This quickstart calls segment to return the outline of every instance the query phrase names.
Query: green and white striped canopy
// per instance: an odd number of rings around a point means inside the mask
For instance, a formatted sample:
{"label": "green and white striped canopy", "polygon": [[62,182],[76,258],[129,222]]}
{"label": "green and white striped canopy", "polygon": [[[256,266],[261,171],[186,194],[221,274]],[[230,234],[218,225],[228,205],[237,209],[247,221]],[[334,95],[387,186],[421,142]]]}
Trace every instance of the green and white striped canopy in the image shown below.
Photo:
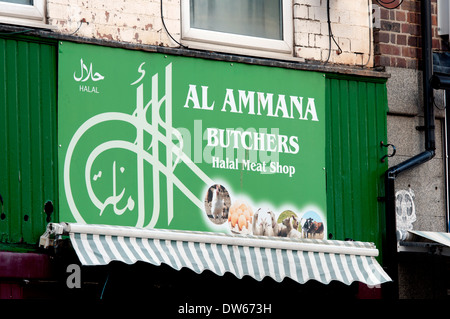
{"label": "green and white striped canopy", "polygon": [[426,231],[414,230],[410,230],[409,232],[428,239],[436,242],[445,246],[446,246],[450,247],[450,235],[449,233],[437,232]]}
{"label": "green and white striped canopy", "polygon": [[425,231],[409,230],[409,232],[414,234],[428,239],[446,246],[450,247],[450,233],[439,232]]}
{"label": "green and white striped canopy", "polygon": [[283,238],[231,235],[212,233],[137,228],[117,226],[72,224],[60,223],[62,224],[49,224],[50,233],[69,235],[72,244],[80,260],[83,265],[105,265],[112,261],[120,261],[130,264],[141,261],[157,265],[164,263],[178,270],[185,266],[197,273],[209,270],[220,276],[229,271],[239,278],[248,275],[259,281],[268,276],[279,282],[288,277],[302,284],[312,279],[327,284],[334,280],[348,284],[357,281],[373,286],[392,281],[376,260],[378,252],[372,243],[307,239],[297,240]]}

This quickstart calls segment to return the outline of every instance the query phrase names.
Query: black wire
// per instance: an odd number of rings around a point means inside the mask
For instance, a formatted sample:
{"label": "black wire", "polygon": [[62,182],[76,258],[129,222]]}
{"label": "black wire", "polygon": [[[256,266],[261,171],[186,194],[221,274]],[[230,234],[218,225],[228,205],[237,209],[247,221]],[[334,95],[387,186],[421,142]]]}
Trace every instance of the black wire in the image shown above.
{"label": "black wire", "polygon": [[[79,31],[84,21],[82,19],[79,23],[79,25],[77,29],[73,32],[67,35],[73,35]],[[87,21],[86,23],[88,24]]]}
{"label": "black wire", "polygon": [[329,61],[331,53],[331,41],[332,39],[338,48],[339,52],[340,55],[343,52],[341,48],[334,37],[333,33],[332,32],[331,26],[330,13],[329,0],[327,0],[327,21],[328,25],[329,43],[329,47],[327,60],[325,62],[326,65]]}
{"label": "black wire", "polygon": [[165,24],[163,13],[163,0],[160,1],[161,19],[162,23],[164,28],[166,32],[173,41],[179,45],[184,48],[188,48],[182,44],[175,39],[173,37],[168,30]]}
{"label": "black wire", "polygon": [[108,273],[104,284],[103,287],[102,291],[101,292],[100,299],[103,299],[104,292],[110,276],[110,274]]}

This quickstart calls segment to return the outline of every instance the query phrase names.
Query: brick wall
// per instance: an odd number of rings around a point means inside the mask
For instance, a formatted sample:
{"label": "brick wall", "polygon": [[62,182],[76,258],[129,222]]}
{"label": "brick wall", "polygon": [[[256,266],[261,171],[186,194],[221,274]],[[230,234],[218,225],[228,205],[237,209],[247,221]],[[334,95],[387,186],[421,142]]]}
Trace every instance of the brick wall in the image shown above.
{"label": "brick wall", "polygon": [[310,60],[314,60],[323,62],[328,60],[331,63],[372,66],[373,48],[370,43],[372,39],[370,24],[371,15],[370,4],[367,0],[330,0],[330,18],[332,33],[342,52],[338,51],[338,46],[331,40],[331,53],[328,59],[329,47],[329,39],[327,7],[327,0],[294,0],[294,8],[295,52],[297,56]]}
{"label": "brick wall", "polygon": [[[327,60],[331,63],[372,66],[373,56],[373,47],[370,43],[372,37],[369,25],[371,11],[369,7],[371,0],[330,0],[330,17],[332,30],[335,39],[342,51],[338,51],[337,45],[332,41],[330,52],[329,43],[326,0],[294,0],[294,55],[301,58],[322,62]],[[160,16],[160,0],[112,0],[108,1],[94,0],[47,0],[47,7],[48,22],[57,29],[54,31],[66,34],[74,34],[81,37],[110,40],[133,43],[168,46],[179,46],[172,41],[163,27]],[[165,23],[172,36],[179,42],[181,37],[180,10],[180,0],[164,0],[164,17]]]}
{"label": "brick wall", "polygon": [[[160,0],[112,0],[108,1],[92,0],[78,0],[74,1],[64,0],[47,0],[47,13],[49,23],[57,28],[57,32],[68,34],[74,33],[78,36],[90,38],[110,40],[132,43],[171,46],[175,45],[164,30],[160,16]],[[164,17],[166,26],[177,40],[180,36],[180,0],[164,0]]]}
{"label": "brick wall", "polygon": [[[375,15],[375,19],[379,19],[377,26],[374,30],[374,41],[375,47],[374,52],[375,58],[374,65],[378,66],[395,67],[415,69],[420,68],[422,50],[421,49],[421,24],[420,1],[412,0],[404,0],[398,8],[388,9],[379,6],[379,12]],[[432,39],[433,50],[449,50],[448,42],[442,37],[437,34],[437,5],[436,0],[431,0],[432,18],[432,31],[433,41]],[[375,6],[377,1],[372,1]]]}

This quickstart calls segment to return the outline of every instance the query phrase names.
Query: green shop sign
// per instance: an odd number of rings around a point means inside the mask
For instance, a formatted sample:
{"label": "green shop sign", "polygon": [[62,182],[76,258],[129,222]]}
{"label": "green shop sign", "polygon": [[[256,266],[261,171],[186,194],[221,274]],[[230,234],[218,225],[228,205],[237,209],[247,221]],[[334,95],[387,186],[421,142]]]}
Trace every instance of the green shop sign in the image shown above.
{"label": "green shop sign", "polygon": [[59,151],[60,221],[137,227],[276,236],[287,236],[288,230],[293,237],[323,238],[326,231],[325,138],[325,80],[323,74],[288,69],[176,56],[67,42],[61,42],[59,49],[58,135]]}

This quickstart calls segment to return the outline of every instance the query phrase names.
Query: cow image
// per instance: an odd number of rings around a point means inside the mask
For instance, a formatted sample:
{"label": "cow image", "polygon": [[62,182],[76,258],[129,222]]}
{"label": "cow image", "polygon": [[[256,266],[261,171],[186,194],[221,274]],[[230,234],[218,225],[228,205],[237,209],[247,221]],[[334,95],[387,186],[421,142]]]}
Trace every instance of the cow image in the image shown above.
{"label": "cow image", "polygon": [[322,222],[317,222],[315,221],[311,218],[307,218],[302,228],[305,232],[307,238],[316,238],[322,236],[323,236],[324,227]]}

